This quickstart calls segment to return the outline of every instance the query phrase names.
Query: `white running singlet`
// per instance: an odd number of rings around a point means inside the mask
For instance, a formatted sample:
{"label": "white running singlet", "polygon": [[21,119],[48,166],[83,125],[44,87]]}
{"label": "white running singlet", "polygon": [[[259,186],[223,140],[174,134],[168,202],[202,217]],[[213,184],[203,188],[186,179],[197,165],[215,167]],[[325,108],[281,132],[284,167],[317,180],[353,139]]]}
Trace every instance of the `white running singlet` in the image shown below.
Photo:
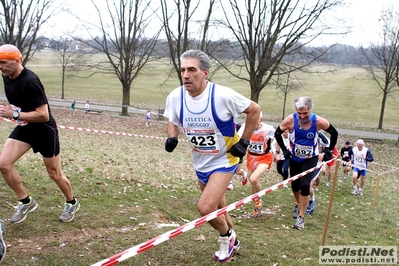
{"label": "white running singlet", "polygon": [[239,162],[239,158],[233,156],[227,152],[239,139],[234,124],[234,118],[238,118],[241,113],[250,105],[251,101],[230,88],[209,82],[202,94],[196,97],[191,97],[183,87],[179,87],[173,90],[167,98],[164,115],[172,123],[176,126],[182,125],[183,130],[186,135],[192,149],[192,154],[195,171],[208,172],[218,168],[227,167],[231,167]]}

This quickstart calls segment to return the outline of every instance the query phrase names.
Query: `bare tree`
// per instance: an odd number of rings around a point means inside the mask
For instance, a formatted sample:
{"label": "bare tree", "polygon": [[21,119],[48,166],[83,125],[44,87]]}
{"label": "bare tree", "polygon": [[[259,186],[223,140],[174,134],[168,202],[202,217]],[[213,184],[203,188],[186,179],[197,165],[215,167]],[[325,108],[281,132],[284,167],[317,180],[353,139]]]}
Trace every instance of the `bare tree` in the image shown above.
{"label": "bare tree", "polygon": [[[301,85],[298,78],[295,74],[295,72],[290,69],[285,69],[280,67],[278,68],[277,68],[275,77],[274,81],[276,85],[277,93],[277,97],[282,97],[283,101],[282,110],[282,120],[286,117],[285,112],[288,94],[289,94],[300,89]],[[289,68],[291,68],[290,65]]]}
{"label": "bare tree", "polygon": [[397,62],[396,71],[396,75],[395,73],[397,85],[399,86],[399,62]]}
{"label": "bare tree", "polygon": [[399,12],[394,12],[393,8],[391,7],[383,10],[380,17],[380,21],[382,28],[381,42],[377,43],[371,44],[369,48],[360,48],[367,61],[367,65],[362,66],[370,74],[372,78],[377,84],[382,95],[382,99],[379,120],[378,129],[382,129],[385,109],[385,105],[389,95],[399,91],[399,88],[397,83],[397,79],[399,56]]}
{"label": "bare tree", "polygon": [[[192,7],[192,0],[173,0],[173,6],[170,0],[160,0],[161,6],[161,19],[169,48],[170,58],[173,68],[177,75],[182,85],[183,82],[180,71],[180,55],[185,51],[189,49],[199,49],[209,54],[211,53],[212,48],[208,39],[208,35],[211,21],[211,17],[216,0],[210,0],[206,3],[209,3],[206,13],[202,16],[206,18],[202,20],[194,20],[193,17],[196,12],[203,12],[204,9],[198,10],[199,4],[203,5],[205,1],[197,1],[196,5]],[[218,47],[215,44],[213,48]]]}
{"label": "bare tree", "polygon": [[76,41],[70,38],[60,37],[58,40],[54,41],[50,44],[52,51],[56,57],[59,64],[61,68],[61,98],[64,99],[65,85],[65,80],[68,72],[70,77],[75,76],[71,73],[76,73],[80,71],[86,64],[88,57],[92,54],[84,52]]}
{"label": "bare tree", "polygon": [[[161,30],[150,26],[154,26],[155,24],[152,18],[156,10],[152,10],[150,1],[140,0],[121,0],[119,1],[107,0],[101,4],[97,1],[92,0],[92,3],[96,10],[98,17],[98,23],[92,23],[85,21],[83,25],[90,36],[90,40],[79,38],[79,41],[90,47],[94,50],[105,54],[107,61],[97,65],[97,69],[103,73],[110,73],[115,74],[121,83],[122,87],[122,107],[121,116],[128,116],[128,107],[130,106],[131,86],[133,82],[142,70],[150,60],[155,60],[156,58],[152,57],[154,48],[156,44]],[[96,35],[100,31],[100,36]]]}
{"label": "bare tree", "polygon": [[[240,53],[230,53],[231,63],[227,64],[220,62],[231,75],[239,79],[249,82],[251,89],[251,99],[258,102],[260,93],[266,86],[275,74],[279,64],[283,62],[284,58],[295,55],[301,58],[291,69],[295,71],[309,65],[315,60],[323,55],[328,49],[316,51],[315,49],[308,53],[305,47],[318,37],[327,34],[345,34],[347,31],[334,32],[336,25],[322,20],[328,16],[329,12],[342,5],[343,0],[320,0],[316,1],[286,0],[252,1],[228,0],[230,1],[221,1],[224,18],[217,21],[229,30],[238,46]],[[237,48],[233,47],[232,51],[236,52]],[[333,22],[338,24],[339,20]]]}
{"label": "bare tree", "polygon": [[13,44],[20,50],[24,58],[24,65],[30,60],[34,53],[34,44],[37,38],[39,30],[43,24],[59,10],[59,7],[54,7],[54,5],[57,0],[18,0],[20,1],[12,0],[0,0],[1,5],[0,16],[0,43],[5,44]]}

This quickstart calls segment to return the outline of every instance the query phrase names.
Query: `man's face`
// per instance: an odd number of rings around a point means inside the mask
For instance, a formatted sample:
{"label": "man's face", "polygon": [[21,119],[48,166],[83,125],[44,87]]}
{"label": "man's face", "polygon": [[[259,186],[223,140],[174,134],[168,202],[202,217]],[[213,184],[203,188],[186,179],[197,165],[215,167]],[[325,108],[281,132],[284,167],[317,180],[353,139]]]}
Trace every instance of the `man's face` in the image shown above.
{"label": "man's face", "polygon": [[183,81],[185,88],[191,96],[195,97],[202,93],[205,88],[206,84],[206,79],[209,73],[209,70],[201,70],[198,59],[192,58],[185,58],[181,63],[180,69]]}
{"label": "man's face", "polygon": [[362,150],[363,146],[364,145],[358,144],[357,145],[359,151]]}
{"label": "man's face", "polygon": [[12,60],[2,60],[4,59],[0,60],[0,70],[4,76],[13,76],[13,75],[16,71],[19,63],[18,59]]}
{"label": "man's face", "polygon": [[305,123],[308,122],[310,115],[311,112],[310,111],[308,107],[306,106],[300,109],[296,109],[296,111],[301,122]]}

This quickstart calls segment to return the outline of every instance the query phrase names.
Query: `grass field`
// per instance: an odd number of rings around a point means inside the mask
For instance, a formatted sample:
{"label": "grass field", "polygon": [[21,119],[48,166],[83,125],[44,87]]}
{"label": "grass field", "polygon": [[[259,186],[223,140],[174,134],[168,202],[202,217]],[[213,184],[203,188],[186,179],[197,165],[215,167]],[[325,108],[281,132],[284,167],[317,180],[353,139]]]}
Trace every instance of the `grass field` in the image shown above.
{"label": "grass field", "polygon": [[[300,74],[301,89],[289,95],[286,108],[286,115],[293,111],[292,103],[296,97],[305,95],[313,97],[314,103],[314,112],[328,119],[338,128],[369,130],[376,131],[379,119],[382,98],[377,86],[361,68],[334,66],[334,72],[326,72],[333,69],[333,66],[319,66],[311,67],[312,74]],[[164,106],[166,97],[170,91],[179,86],[178,79],[174,77],[168,78],[171,66],[167,60],[151,62],[133,83],[131,90],[131,107],[156,110]],[[83,78],[87,73],[81,73],[81,78],[67,78],[65,85],[65,99],[76,100],[116,104],[120,105],[122,101],[122,87],[114,74],[97,74],[89,78]],[[28,66],[40,76],[44,84],[49,98],[61,98],[61,70],[56,65],[56,61],[52,51],[46,51],[38,52]],[[259,101],[266,119],[270,121],[280,121],[282,116],[283,101],[276,93],[276,89],[270,85],[262,91]],[[384,132],[399,133],[398,113],[399,113],[398,95],[396,92],[387,101],[385,111],[383,127]],[[231,87],[246,96],[250,97],[250,88],[248,83],[233,78],[224,71],[218,71],[213,78],[213,81]],[[97,55],[93,60],[99,60]]]}
{"label": "grass field", "polygon": [[[47,176],[40,156],[29,152],[16,165],[29,192],[39,203],[39,209],[28,216],[27,220],[20,224],[10,224],[9,219],[15,213],[16,198],[2,180],[0,187],[2,198],[0,216],[6,223],[5,239],[8,247],[7,256],[3,265],[90,265],[173,229],[158,225],[174,223],[182,225],[199,217],[196,207],[199,192],[187,142],[181,142],[172,154],[164,152],[164,140],[102,134],[60,129],[60,138],[63,156],[62,167],[73,185],[74,193],[81,202],[81,208],[73,222],[65,224],[59,223],[58,218],[62,211],[64,199],[55,185]],[[282,188],[263,196],[265,212],[259,219],[248,218],[253,208],[252,202],[231,212],[242,247],[230,265],[318,265],[318,250],[322,238],[331,188],[321,185],[317,198],[316,213],[306,218],[305,231],[291,229],[294,221],[291,216],[294,199],[289,189]],[[371,164],[367,179],[364,198],[350,195],[351,183],[349,179],[343,181],[340,169],[332,207],[332,213],[325,245],[399,245],[398,172],[393,172],[382,175],[376,208],[373,209],[377,172],[382,173],[398,166],[398,147],[388,140],[377,143],[366,143],[373,153],[376,163]],[[119,265],[217,265],[210,255],[218,248],[217,233],[206,223],[125,261]],[[52,109],[59,124],[160,137],[165,137],[165,122],[155,120],[151,128],[145,128],[143,116],[125,118],[116,117],[109,113],[83,118],[79,115],[70,118],[68,109]],[[239,179],[234,178],[234,191],[227,191],[228,202],[232,203],[250,195],[250,186],[242,186]],[[281,181],[274,167],[262,177],[262,189]],[[1,122],[0,133],[0,144],[4,141],[13,127],[12,123]],[[356,136],[340,136],[338,146],[342,147],[344,140],[356,141]]]}
{"label": "grass field", "polygon": [[[182,141],[171,155],[164,151],[164,141],[160,139],[121,136],[60,129],[60,137],[63,161],[62,166],[73,187],[75,196],[81,201],[81,208],[73,222],[62,224],[58,220],[63,208],[64,198],[56,186],[48,177],[40,156],[29,152],[18,161],[16,166],[30,195],[36,199],[40,207],[21,224],[11,224],[9,220],[15,211],[16,199],[14,194],[4,181],[0,181],[0,191],[2,198],[0,217],[6,224],[7,255],[2,265],[19,266],[32,265],[49,266],[90,265],[174,229],[159,225],[173,223],[182,225],[199,217],[196,204],[200,194],[193,168],[188,144]],[[398,167],[399,147],[392,141],[366,142],[376,161],[370,165],[363,197],[349,195],[352,187],[350,179],[342,180],[342,168],[339,172],[325,245],[378,246],[399,246],[399,188],[398,171],[385,173]],[[263,196],[264,214],[258,219],[249,218],[253,205],[249,203],[231,213],[242,247],[229,265],[243,266],[252,265],[318,265],[318,251],[322,239],[331,189],[322,184],[317,195],[316,213],[306,218],[305,230],[299,231],[291,228],[294,222],[292,218],[293,197],[289,189],[282,188]],[[305,88],[290,96],[287,114],[291,112],[293,99],[299,95],[311,95],[315,101],[315,112],[332,121],[337,127],[369,129],[377,128],[380,100],[377,92],[361,70],[347,67],[334,74],[304,76]],[[218,249],[217,233],[206,223],[127,260],[119,265],[167,265],[218,265],[211,258],[212,253]],[[166,134],[166,122],[154,120],[150,128],[145,127],[144,117],[134,115],[124,118],[105,112],[99,115],[82,118],[81,113],[71,118],[68,109],[52,108],[53,114],[59,125],[130,133],[164,138]],[[159,87],[167,77],[167,64],[159,63],[148,70],[133,84],[131,104],[135,107],[156,109],[163,106],[167,93],[178,85],[175,78],[167,81],[165,86]],[[87,79],[67,79],[66,99],[121,104],[121,87],[112,75],[100,75]],[[51,53],[38,53],[38,60],[32,62],[30,68],[38,73],[44,83],[49,98],[60,98],[60,74],[52,64]],[[262,93],[260,104],[268,120],[280,121],[282,100],[276,96],[274,88],[268,88]],[[387,104],[385,127],[394,132],[399,132],[397,117],[399,107],[393,98]],[[250,195],[250,187],[241,185],[240,180],[234,178],[234,191],[227,191],[228,203],[233,203]],[[234,88],[245,95],[249,95],[248,85],[229,78],[225,73],[219,73],[213,80]],[[281,181],[273,165],[272,169],[261,178],[262,189]],[[0,121],[0,146],[4,142],[15,125]],[[382,173],[381,178],[376,208],[373,207],[378,173]],[[341,148],[345,140],[356,141],[357,137],[340,135],[337,147]]]}

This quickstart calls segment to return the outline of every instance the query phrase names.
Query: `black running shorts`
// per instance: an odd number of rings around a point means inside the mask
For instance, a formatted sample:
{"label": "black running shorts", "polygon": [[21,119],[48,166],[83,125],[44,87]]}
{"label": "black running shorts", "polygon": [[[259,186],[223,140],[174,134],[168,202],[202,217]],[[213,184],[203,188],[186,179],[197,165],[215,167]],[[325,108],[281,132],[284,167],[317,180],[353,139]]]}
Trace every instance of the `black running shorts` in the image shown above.
{"label": "black running shorts", "polygon": [[35,153],[39,152],[43,157],[47,158],[51,158],[58,155],[60,152],[59,138],[58,133],[58,129],[47,124],[43,123],[39,123],[35,124],[30,122],[27,126],[17,126],[8,137],[14,139],[30,144],[34,152]]}

